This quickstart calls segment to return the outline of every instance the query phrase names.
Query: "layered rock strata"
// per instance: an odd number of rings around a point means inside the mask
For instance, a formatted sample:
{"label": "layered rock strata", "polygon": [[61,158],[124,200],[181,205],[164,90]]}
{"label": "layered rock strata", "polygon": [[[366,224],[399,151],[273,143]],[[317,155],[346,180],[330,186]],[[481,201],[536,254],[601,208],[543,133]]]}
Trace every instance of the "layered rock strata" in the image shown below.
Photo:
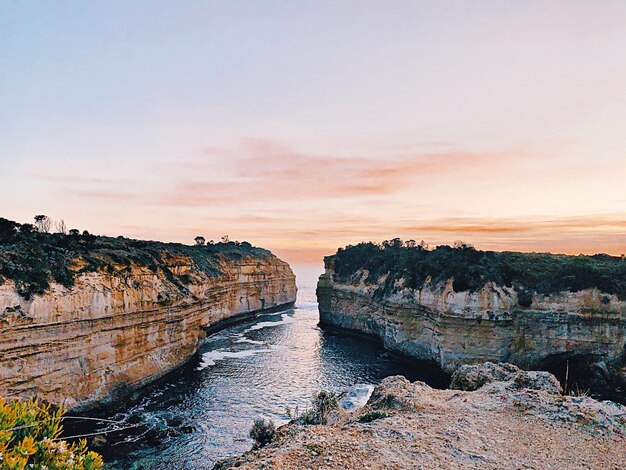
{"label": "layered rock strata", "polygon": [[531,307],[520,307],[515,289],[489,283],[477,292],[454,292],[452,279],[445,283],[434,284],[427,281],[420,289],[396,288],[394,294],[381,298],[374,294],[386,279],[381,279],[379,284],[366,284],[367,272],[354,276],[355,282],[341,283],[335,279],[332,258],[328,258],[326,273],[319,278],[317,290],[321,324],[347,329],[379,338],[387,348],[417,359],[436,362],[445,372],[451,373],[462,365],[488,361],[513,363],[525,369],[560,370],[559,379],[563,381],[566,367],[570,366],[570,375],[593,375],[595,383],[620,397],[624,397],[626,349],[626,302],[594,289],[545,295],[533,293]]}
{"label": "layered rock strata", "polygon": [[[121,266],[117,272],[96,271],[80,274],[70,289],[54,283],[46,293],[26,300],[19,295],[13,282],[5,281],[0,287],[0,397],[38,397],[74,410],[115,404],[130,392],[161,377],[182,365],[193,355],[206,335],[206,330],[217,323],[266,310],[290,306],[296,299],[295,277],[288,264],[273,256],[245,256],[233,258],[220,256],[216,266],[221,274],[210,277],[185,256],[170,256],[166,261],[169,273],[134,264]],[[171,273],[186,280],[186,286],[176,285]]]}

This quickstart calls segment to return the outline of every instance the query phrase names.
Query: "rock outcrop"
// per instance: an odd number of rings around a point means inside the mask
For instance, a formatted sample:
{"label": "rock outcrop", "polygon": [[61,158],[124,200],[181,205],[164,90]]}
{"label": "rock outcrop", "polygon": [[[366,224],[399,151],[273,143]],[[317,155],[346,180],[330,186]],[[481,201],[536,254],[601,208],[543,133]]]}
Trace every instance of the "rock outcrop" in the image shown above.
{"label": "rock outcrop", "polygon": [[[353,413],[345,414],[329,425],[303,425],[293,422],[278,429],[275,441],[267,446],[218,463],[216,469],[236,468],[247,469],[275,468],[288,469],[316,468],[351,469],[414,469],[468,468],[472,469],[531,468],[539,469],[568,468],[618,469],[623,467],[626,450],[626,407],[609,401],[601,402],[588,397],[571,397],[553,393],[556,380],[553,376],[545,380],[546,388],[542,387],[533,372],[516,371],[514,378],[489,382],[475,391],[436,390],[421,382],[412,383],[400,376],[386,378],[374,391],[365,407]],[[482,375],[493,375],[494,365],[505,371],[515,371],[514,365],[498,364],[485,367]],[[534,383],[534,388],[521,387],[520,383]]]}
{"label": "rock outcrop", "polygon": [[0,285],[0,397],[38,397],[74,410],[116,404],[132,391],[165,375],[183,364],[194,354],[209,328],[219,323],[264,310],[290,306],[296,299],[295,277],[288,264],[265,251],[266,255],[218,256],[215,267],[219,274],[209,276],[189,257],[162,253],[167,269],[157,269],[131,262],[120,267],[78,274],[71,288],[53,282],[45,293],[26,300],[10,279]]}
{"label": "rock outcrop", "polygon": [[412,289],[396,285],[391,296],[376,296],[377,289],[386,282],[383,276],[377,285],[365,282],[368,272],[358,273],[348,281],[341,282],[336,279],[331,256],[326,261],[326,272],[319,279],[317,290],[321,324],[359,332],[381,339],[386,348],[417,359],[435,362],[446,372],[451,373],[460,366],[487,361],[512,363],[525,369],[540,369],[554,371],[563,381],[567,366],[571,383],[587,377],[590,387],[600,389],[603,395],[621,401],[626,399],[625,377],[626,357],[626,301],[594,289],[544,295],[533,292],[531,305],[523,308],[518,301],[518,293],[512,288],[489,283],[478,291],[454,292],[452,279],[444,283],[425,282],[420,288]]}
{"label": "rock outcrop", "polygon": [[453,373],[450,388],[455,389],[469,391],[477,390],[486,384],[500,381],[509,382],[514,386],[536,390],[543,390],[553,394],[561,394],[563,390],[560,384],[554,375],[544,371],[524,371],[511,364],[505,363],[496,364],[489,362],[478,365],[466,365],[462,366]]}

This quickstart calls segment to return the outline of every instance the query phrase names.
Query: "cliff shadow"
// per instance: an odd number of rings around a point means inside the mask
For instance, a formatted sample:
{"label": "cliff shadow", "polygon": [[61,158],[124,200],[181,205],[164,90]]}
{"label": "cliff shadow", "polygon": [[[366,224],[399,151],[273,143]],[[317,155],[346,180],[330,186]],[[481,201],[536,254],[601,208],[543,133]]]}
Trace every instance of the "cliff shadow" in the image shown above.
{"label": "cliff shadow", "polygon": [[[562,385],[565,394],[582,395],[588,395],[598,399],[607,399],[626,404],[626,391],[623,379],[619,373],[619,367],[607,364],[601,356],[587,353],[567,352],[548,356],[534,364],[531,369],[548,371],[554,375]],[[622,359],[622,367],[624,362]]]}
{"label": "cliff shadow", "polygon": [[351,362],[367,361],[377,355],[384,355],[388,363],[388,373],[381,371],[381,376],[378,381],[387,376],[400,374],[411,381],[422,381],[434,388],[441,389],[447,389],[451,381],[451,376],[443,371],[439,365],[434,361],[419,360],[385,348],[383,343],[379,338],[356,331],[321,323],[317,324],[322,332],[322,339],[328,345],[323,349],[326,353],[331,354],[341,348],[341,356],[350,358]]}

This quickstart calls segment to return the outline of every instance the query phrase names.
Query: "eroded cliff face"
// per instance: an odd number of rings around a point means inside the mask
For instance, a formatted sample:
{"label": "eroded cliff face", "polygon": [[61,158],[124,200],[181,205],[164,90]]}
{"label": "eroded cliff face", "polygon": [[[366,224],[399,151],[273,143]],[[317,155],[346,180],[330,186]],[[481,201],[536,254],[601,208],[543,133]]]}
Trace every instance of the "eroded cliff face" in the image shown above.
{"label": "eroded cliff face", "polygon": [[295,277],[288,264],[273,256],[262,257],[244,256],[238,259],[221,257],[219,261],[220,276],[210,277],[198,269],[191,259],[181,256],[171,256],[167,261],[169,271],[187,280],[184,286],[178,285],[161,271],[154,272],[142,265],[121,266],[115,273],[95,272],[81,274],[70,289],[54,283],[45,294],[26,301],[17,292],[13,283],[8,281],[0,286],[0,397],[37,397],[75,409],[85,409],[117,401],[133,390],[159,378],[185,363],[195,352],[206,335],[206,329],[221,321],[264,310],[292,304],[296,297]]}
{"label": "eroded cliff face", "polygon": [[336,282],[331,264],[319,279],[317,291],[321,323],[351,330],[380,338],[387,348],[417,359],[436,362],[444,371],[451,373],[461,365],[489,361],[512,363],[526,369],[538,368],[557,371],[570,361],[571,374],[592,374],[609,395],[624,399],[626,328],[626,303],[615,296],[602,293],[595,289],[546,295],[533,294],[531,307],[526,308],[519,306],[516,290],[490,283],[478,292],[454,292],[451,280],[444,284],[434,285],[427,281],[421,289],[404,289],[401,285],[394,295],[379,299],[374,294],[379,285],[365,285],[366,272],[349,284]]}

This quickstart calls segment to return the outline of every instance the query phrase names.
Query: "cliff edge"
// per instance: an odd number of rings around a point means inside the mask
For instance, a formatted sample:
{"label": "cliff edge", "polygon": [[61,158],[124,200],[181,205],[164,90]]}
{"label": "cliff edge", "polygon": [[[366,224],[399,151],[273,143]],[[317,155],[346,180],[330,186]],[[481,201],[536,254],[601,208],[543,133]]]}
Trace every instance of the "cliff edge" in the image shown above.
{"label": "cliff edge", "polygon": [[[294,421],[278,429],[274,441],[265,447],[220,462],[213,468],[268,469],[363,469],[426,469],[459,468],[477,469],[530,468],[540,469],[569,468],[617,469],[623,467],[626,450],[626,407],[612,402],[600,402],[588,397],[563,396],[558,393],[560,386],[555,377],[545,372],[524,372],[509,364],[488,364],[469,370],[462,368],[456,375],[459,384],[472,385],[472,391],[434,389],[422,382],[411,382],[400,376],[388,377],[377,386],[365,407],[352,413],[338,412],[329,418],[329,425],[303,425]],[[473,381],[477,377],[491,377],[486,381],[478,384]]]}
{"label": "cliff edge", "polygon": [[462,365],[488,361],[512,363],[526,369],[550,370],[564,383],[566,374],[570,387],[581,387],[601,396],[626,401],[626,260],[605,255],[587,257],[539,254],[481,252],[465,245],[427,250],[419,246],[399,244],[393,241],[382,245],[363,244],[338,250],[338,254],[325,258],[326,272],[319,279],[317,291],[321,324],[352,330],[379,338],[387,348],[420,360],[433,361],[449,374]]}
{"label": "cliff edge", "polygon": [[295,276],[289,266],[266,250],[234,242],[200,246],[191,246],[77,234],[71,235],[21,232],[18,224],[8,232],[0,233],[0,397],[37,397],[76,410],[102,406],[114,406],[134,391],[181,366],[193,355],[212,326],[265,310],[291,306],[296,298]]}

